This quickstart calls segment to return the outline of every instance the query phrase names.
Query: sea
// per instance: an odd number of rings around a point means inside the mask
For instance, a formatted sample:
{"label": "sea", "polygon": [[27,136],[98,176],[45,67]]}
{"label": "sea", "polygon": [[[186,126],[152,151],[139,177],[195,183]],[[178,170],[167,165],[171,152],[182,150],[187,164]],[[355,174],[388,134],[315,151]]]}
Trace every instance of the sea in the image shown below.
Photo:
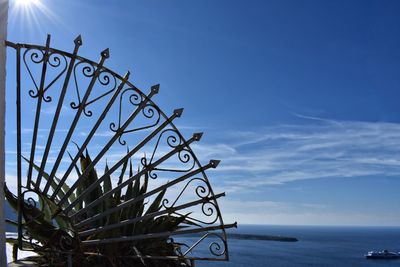
{"label": "sea", "polygon": [[296,242],[285,242],[254,240],[247,240],[229,239],[229,248],[230,260],[228,263],[224,262],[197,262],[196,267],[260,267],[264,266],[269,267],[294,267],[298,266],[311,267],[364,267],[375,266],[388,267],[393,266],[400,267],[400,259],[394,260],[374,260],[366,259],[364,255],[369,251],[374,250],[379,250],[400,251],[400,227],[385,227],[309,226],[287,226],[253,225],[242,225],[233,232],[244,234],[265,235],[277,235],[295,237],[300,241]]}
{"label": "sea", "polygon": [[[364,255],[369,251],[374,250],[379,250],[400,251],[400,227],[383,227],[307,226],[243,225],[239,225],[238,229],[233,229],[232,233],[240,234],[263,235],[278,235],[298,238],[298,242],[287,242],[256,240],[229,239],[228,244],[230,258],[230,262],[214,262],[196,261],[196,267],[293,267],[299,266],[310,267],[367,267],[371,266],[388,267],[394,266],[400,267],[400,259],[396,260],[374,260],[366,259]],[[186,243],[193,243],[197,240],[192,237],[185,237]],[[208,247],[204,246],[200,252],[201,255],[206,256]],[[8,250],[9,257],[11,254],[11,246]]]}

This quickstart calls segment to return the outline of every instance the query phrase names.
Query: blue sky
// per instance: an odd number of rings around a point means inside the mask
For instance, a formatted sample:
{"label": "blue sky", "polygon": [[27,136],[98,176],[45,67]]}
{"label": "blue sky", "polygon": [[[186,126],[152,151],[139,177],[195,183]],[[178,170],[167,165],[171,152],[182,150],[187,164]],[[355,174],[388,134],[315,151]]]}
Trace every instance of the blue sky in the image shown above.
{"label": "blue sky", "polygon": [[[10,0],[9,41],[44,44],[47,32],[52,34],[52,46],[69,51],[73,48],[73,39],[80,33],[85,43],[80,50],[81,55],[96,60],[103,49],[109,47],[112,54],[106,65],[120,73],[132,71],[131,80],[140,88],[150,88],[152,84],[161,83],[161,90],[155,101],[166,111],[179,107],[185,107],[185,114],[176,124],[187,134],[200,130],[205,132],[204,140],[192,147],[204,163],[213,158],[222,159],[221,167],[209,173],[215,191],[226,191],[229,195],[220,203],[226,220],[242,223],[273,224],[374,225],[400,225],[400,213],[398,191],[400,184],[400,65],[400,18],[398,14],[400,4],[396,1],[155,1],[112,1],[42,0],[40,6],[33,6],[30,15],[17,10]],[[12,134],[8,134],[8,149],[12,150]],[[12,177],[12,164],[8,165],[8,174]],[[9,121],[13,120],[12,113],[8,112]],[[11,121],[7,133],[13,131]],[[12,73],[7,83],[12,85]]]}

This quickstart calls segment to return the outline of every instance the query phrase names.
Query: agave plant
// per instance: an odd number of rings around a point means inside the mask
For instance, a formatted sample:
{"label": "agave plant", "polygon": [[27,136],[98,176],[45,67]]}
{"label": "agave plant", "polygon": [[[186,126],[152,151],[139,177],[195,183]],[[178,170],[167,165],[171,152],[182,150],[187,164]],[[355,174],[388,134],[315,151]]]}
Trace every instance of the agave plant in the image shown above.
{"label": "agave plant", "polygon": [[[79,236],[74,234],[87,228],[102,227],[120,222],[128,219],[140,217],[159,211],[166,190],[161,191],[152,201],[145,203],[145,198],[126,208],[111,214],[104,218],[84,227],[77,228],[77,224],[92,215],[101,213],[133,198],[139,198],[147,192],[149,178],[147,174],[129,185],[123,195],[121,191],[115,192],[112,197],[94,207],[84,216],[79,217],[74,224],[60,210],[63,208],[56,205],[56,201],[62,198],[70,188],[65,183],[54,201],[40,191],[35,192],[38,197],[40,208],[32,204],[33,199],[23,202],[20,207],[26,231],[27,240],[33,240],[28,244],[25,240],[22,246],[32,248],[37,255],[28,259],[42,266],[66,266],[66,255],[62,255],[62,251],[73,250],[72,266],[191,266],[190,262],[173,260],[158,260],[141,257],[141,255],[153,255],[168,256],[172,255],[181,256],[179,243],[171,242],[170,237],[155,238],[144,240],[101,244],[95,248],[81,246],[81,241],[95,239],[163,232],[171,232],[191,224],[186,218],[187,214],[183,216],[164,215],[141,220],[134,224],[125,225],[96,234],[85,236]],[[97,199],[105,192],[111,191],[112,186],[111,177],[107,176],[103,183],[94,190],[74,208],[78,210]],[[67,204],[75,200],[77,195],[84,191],[98,179],[97,171],[93,168],[83,182],[77,187],[76,194],[72,194],[68,199]],[[85,155],[80,155],[80,167],[75,165],[76,172],[80,176],[92,161],[87,150]],[[118,180],[118,184],[122,183],[124,175],[129,170],[129,177],[133,176],[132,160],[123,164]],[[18,198],[5,186],[5,195],[11,207],[18,211]],[[17,259],[17,239],[8,238],[7,242],[13,244],[14,248],[13,257]],[[43,173],[44,179],[49,180],[49,174]],[[36,165],[31,163],[36,170],[40,168]],[[53,186],[60,180],[55,178]],[[109,170],[106,164],[105,173]],[[135,254],[137,257],[128,257]]]}

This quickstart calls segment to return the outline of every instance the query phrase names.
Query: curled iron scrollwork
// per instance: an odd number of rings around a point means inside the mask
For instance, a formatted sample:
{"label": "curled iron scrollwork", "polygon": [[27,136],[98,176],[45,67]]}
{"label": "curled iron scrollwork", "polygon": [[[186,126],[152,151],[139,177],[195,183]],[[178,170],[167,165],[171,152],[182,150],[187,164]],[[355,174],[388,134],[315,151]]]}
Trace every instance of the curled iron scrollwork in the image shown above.
{"label": "curled iron scrollwork", "polygon": [[24,202],[26,204],[26,208],[30,209],[37,208],[38,208],[38,204],[36,200],[31,196],[26,197],[26,201],[25,199],[25,195],[32,194],[37,195],[39,199],[40,195],[35,191],[31,189],[27,189],[21,193],[21,198]]}
{"label": "curled iron scrollwork", "polygon": [[48,64],[51,66],[55,68],[59,67],[61,64],[61,59],[59,58],[64,58],[65,60],[65,56],[58,53],[52,52],[50,52],[48,56]]}
{"label": "curled iron scrollwork", "polygon": [[89,100],[85,103],[85,107],[90,105],[95,102],[115,91],[117,84],[117,79],[114,74],[107,70],[101,70],[97,76],[97,80],[102,86],[106,86],[110,88],[109,89],[90,100]]}
{"label": "curled iron scrollwork", "polygon": [[[76,236],[72,236],[66,231],[62,231],[59,240],[59,246],[63,252],[71,252],[77,249],[78,249],[78,244]],[[70,233],[70,229],[66,229],[69,230]]]}
{"label": "curled iron scrollwork", "polygon": [[[155,126],[159,123],[161,118],[161,114],[159,108],[155,105],[153,103],[149,103],[145,105],[141,106],[144,100],[142,95],[136,89],[132,88],[128,88],[123,91],[120,96],[119,112],[118,119],[118,127],[115,122],[111,122],[109,127],[111,131],[115,132],[115,133],[119,132],[118,142],[122,145],[126,145],[126,141],[122,139],[123,134],[134,132],[151,128]],[[145,119],[152,120],[148,125],[141,126],[136,128],[127,129],[127,127],[134,117],[132,113],[126,121],[122,121],[122,116],[123,96],[128,92],[132,92],[128,97],[128,101],[133,105],[138,107]]]}
{"label": "curled iron scrollwork", "polygon": [[[31,49],[26,49],[23,54],[23,59],[22,57],[25,66],[32,81],[35,87],[37,92],[39,91],[39,87],[34,77],[31,69],[29,66],[27,59],[29,58],[29,61],[35,64],[38,64],[44,61],[44,53],[42,50],[34,48],[29,48]],[[37,97],[34,90],[30,89],[32,90],[29,90],[29,95],[33,98]]]}
{"label": "curled iron scrollwork", "polygon": [[[70,105],[72,109],[78,109],[82,104],[82,100],[81,98],[79,86],[78,79],[79,72],[78,71],[80,68],[80,72],[84,77],[89,78],[93,77],[95,73],[95,67],[92,63],[82,60],[75,64],[73,71],[74,80],[76,93],[77,95],[77,102],[71,102]],[[86,114],[87,116],[90,114]]]}
{"label": "curled iron scrollwork", "polygon": [[217,205],[212,201],[208,200],[208,201],[201,204],[201,213],[207,218],[211,218],[211,220],[199,219],[189,215],[185,215],[177,212],[173,212],[179,216],[185,216],[186,220],[191,222],[191,223],[200,227],[202,226],[200,225],[211,225],[217,222],[220,216],[217,210]]}
{"label": "curled iron scrollwork", "polygon": [[43,94],[42,96],[44,101],[46,102],[50,102],[52,101],[52,97],[50,96],[46,96],[44,95],[49,88],[56,82],[58,81],[60,77],[64,74],[67,69],[67,60],[65,56],[61,54],[55,52],[51,52],[48,54],[48,58],[47,62],[50,66],[54,68],[58,68],[62,65],[62,68],[52,81],[47,84],[43,90]]}
{"label": "curled iron scrollwork", "polygon": [[122,115],[122,110],[123,104],[122,102],[124,98],[124,96],[128,95],[128,101],[134,106],[139,106],[143,99],[142,95],[135,89],[133,88],[127,88],[122,91],[119,97],[119,101],[118,120],[118,126],[113,122],[110,123],[110,130],[114,132],[116,132],[121,128],[122,124],[121,125]]}
{"label": "curled iron scrollwork", "polygon": [[[28,93],[30,97],[35,98],[41,97],[45,102],[51,102],[53,97],[44,95],[45,93],[65,72],[67,68],[67,60],[65,56],[61,54],[54,52],[49,52],[46,57],[46,51],[34,48],[29,48],[24,51],[23,58],[23,62],[34,85],[36,90],[30,89]],[[56,76],[48,83],[41,88],[39,84],[35,78],[30,65],[33,64],[45,63],[54,69],[62,68],[58,70]]]}
{"label": "curled iron scrollwork", "polygon": [[37,212],[34,212],[34,209],[38,209],[38,203],[36,199],[32,196],[28,196],[25,200],[25,195],[29,195],[33,194],[39,196],[36,191],[29,189],[27,189],[21,193],[21,200],[23,201],[22,205],[23,207],[21,212],[24,219],[24,223],[22,225],[22,233],[21,238],[24,242],[25,245],[29,244],[30,248],[24,247],[24,249],[31,250],[36,249],[40,247],[40,242],[37,240],[33,239],[33,238],[27,228],[27,226],[31,224],[31,223],[41,217],[41,213]]}
{"label": "curled iron scrollwork", "polygon": [[155,155],[160,145],[160,143],[163,137],[165,137],[166,143],[170,148],[175,148],[180,145],[182,144],[182,139],[181,137],[175,129],[166,129],[162,131],[161,132],[158,137],[152,153],[150,158],[149,163],[150,164],[153,162]]}
{"label": "curled iron scrollwork", "polygon": [[221,236],[217,234],[212,234],[218,236],[223,242],[223,246],[222,248],[219,242],[214,241],[209,244],[209,249],[211,253],[215,256],[221,256],[225,254],[226,252],[226,246],[225,242],[226,242]]}
{"label": "curled iron scrollwork", "polygon": [[[79,241],[75,232],[71,229],[53,226],[52,223],[48,222],[47,230],[49,233],[49,240],[36,240],[30,231],[30,227],[37,227],[37,225],[41,225],[43,221],[43,214],[45,214],[45,204],[48,200],[40,193],[31,189],[26,189],[21,195],[21,200],[23,200],[23,205],[22,214],[25,222],[22,225],[22,239],[25,243],[25,245],[29,244],[30,248],[36,250],[34,251],[44,250],[49,247],[66,252],[70,252],[76,250],[79,245]],[[38,198],[31,196],[24,197],[29,194],[35,194]]]}
{"label": "curled iron scrollwork", "polygon": [[189,185],[197,181],[201,183],[196,185],[194,190],[199,199],[202,199],[203,201],[201,204],[201,210],[200,214],[202,214],[205,219],[200,219],[189,215],[185,215],[177,212],[173,212],[179,216],[185,216],[187,220],[199,226],[204,225],[211,225],[217,222],[220,216],[215,200],[210,199],[211,195],[210,184],[202,178],[191,178],[185,185],[174,201],[170,205],[170,199],[166,198],[162,200],[162,207],[166,209],[170,209],[176,206],[178,202],[182,197],[184,193],[187,189]]}
{"label": "curled iron scrollwork", "polygon": [[37,206],[37,202],[31,197],[29,197],[28,199],[27,197],[26,203],[28,208],[31,208],[29,209],[33,208]]}
{"label": "curled iron scrollwork", "polygon": [[[87,117],[91,117],[94,113],[90,110],[87,110],[87,106],[88,106],[104,97],[113,92],[116,88],[117,82],[116,78],[114,74],[107,70],[99,70],[96,79],[102,86],[109,86],[110,88],[103,93],[97,96],[90,100],[89,101],[89,96],[90,92],[86,91],[85,92],[83,98],[81,95],[80,89],[78,81],[78,76],[80,72],[86,79],[87,78],[93,78],[96,73],[96,68],[93,63],[83,60],[74,65],[74,76],[75,88],[78,100],[70,103],[71,108],[75,109],[82,108],[84,113]],[[82,102],[86,95],[86,100],[85,103]],[[90,91],[93,89],[90,87]],[[89,88],[86,89],[89,90]]]}
{"label": "curled iron scrollwork", "polygon": [[191,252],[192,254],[196,247],[197,247],[204,242],[203,241],[207,239],[209,237],[213,237],[219,239],[219,241],[211,241],[209,245],[208,244],[208,248],[211,254],[217,257],[218,257],[222,256],[226,254],[226,241],[221,234],[213,232],[209,232],[205,234],[196,242],[186,251],[182,254],[185,256]]}
{"label": "curled iron scrollwork", "polygon": [[193,220],[200,223],[207,224],[214,224],[218,219],[219,218],[216,205],[213,201],[209,201],[202,204],[202,211],[205,216],[209,217],[213,217],[215,213],[215,215],[216,215],[214,219],[208,222],[200,220],[194,218],[190,218],[188,219]]}
{"label": "curled iron scrollwork", "polygon": [[167,209],[173,208],[182,196],[189,186],[191,184],[195,181],[199,181],[204,184],[197,185],[195,188],[196,195],[200,198],[206,198],[210,196],[211,192],[209,184],[203,179],[205,178],[197,178],[197,177],[189,180],[185,185],[171,205],[168,205],[170,201],[168,199],[164,199],[162,202],[162,206]]}
{"label": "curled iron scrollwork", "polygon": [[[161,140],[164,138],[166,141],[166,145],[170,148],[175,149],[182,146],[177,152],[177,160],[176,164],[184,164],[185,168],[177,168],[179,167],[172,168],[168,168],[164,167],[156,166],[151,167],[149,171],[149,175],[152,179],[156,179],[158,176],[156,171],[179,172],[188,172],[192,170],[195,166],[195,162],[194,157],[189,149],[182,147],[184,141],[180,134],[174,129],[164,129],[160,134],[157,140],[149,160],[142,158],[141,164],[146,167],[154,162],[155,156],[161,144]],[[186,166],[188,164],[189,162],[189,166]]]}

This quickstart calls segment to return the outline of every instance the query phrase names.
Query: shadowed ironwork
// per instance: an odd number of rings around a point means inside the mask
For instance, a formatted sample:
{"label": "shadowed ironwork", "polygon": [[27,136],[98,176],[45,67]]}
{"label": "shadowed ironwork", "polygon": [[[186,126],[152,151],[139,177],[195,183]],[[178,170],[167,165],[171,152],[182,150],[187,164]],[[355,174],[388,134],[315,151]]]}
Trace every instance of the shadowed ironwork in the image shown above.
{"label": "shadowed ironwork", "polygon": [[[211,160],[206,166],[201,164],[189,145],[200,140],[203,133],[196,133],[186,140],[173,122],[182,115],[183,109],[176,109],[168,116],[152,100],[159,91],[160,85],[153,85],[147,95],[129,81],[130,72],[122,76],[104,66],[110,55],[108,48],[101,53],[98,63],[77,55],[83,41],[79,35],[74,41],[75,45],[71,53],[52,48],[50,44],[51,39],[49,34],[45,46],[7,42],[7,46],[15,49],[16,69],[16,136],[18,235],[18,247],[23,250],[48,250],[63,257],[74,256],[78,248],[93,247],[100,251],[101,244],[132,242],[166,238],[176,252],[170,255],[144,254],[132,247],[132,253],[120,258],[130,258],[181,261],[193,266],[195,260],[229,260],[226,229],[237,224],[224,224],[217,201],[224,193],[214,194],[205,170],[218,167],[219,160]],[[58,245],[46,243],[42,240],[34,240],[27,232],[30,224],[47,212],[42,210],[46,207],[51,207],[51,220],[57,220],[58,216],[68,219],[69,224],[48,225],[49,229],[59,231]],[[182,219],[182,226],[174,231],[144,232],[136,233],[134,229],[137,224],[166,215]],[[105,165],[105,172],[81,190],[94,170]],[[130,198],[134,185],[144,181],[148,190]],[[145,208],[139,216],[129,216],[129,209],[141,203]],[[101,212],[96,212],[96,207],[112,202],[114,198],[119,198],[119,204],[110,206]],[[111,231],[123,227],[133,230],[127,235],[110,235]],[[29,140],[21,131],[33,122],[33,127]],[[159,198],[160,207],[145,207],[149,200]],[[197,256],[198,248],[208,241],[208,256],[203,251]],[[88,164],[81,171],[77,166],[82,158],[88,159]],[[87,200],[101,185],[103,189],[96,199]],[[27,113],[23,111],[28,102],[35,106],[34,112]],[[115,214],[124,214],[118,222],[109,219]],[[43,109],[53,107],[51,120]],[[84,254],[102,257],[107,255],[88,251]],[[112,151],[127,151],[115,158]],[[93,159],[89,160],[88,149],[95,152]],[[139,166],[137,172],[133,172],[132,161]],[[182,236],[187,237],[184,243],[175,241]],[[99,136],[106,140],[104,144],[98,145]],[[86,132],[79,134],[81,127],[87,127]],[[107,238],[97,238],[107,232]],[[118,181],[111,179],[118,173]],[[27,142],[30,146],[28,150],[24,149]],[[129,168],[129,175],[124,175]],[[71,258],[65,262],[71,263]]]}

